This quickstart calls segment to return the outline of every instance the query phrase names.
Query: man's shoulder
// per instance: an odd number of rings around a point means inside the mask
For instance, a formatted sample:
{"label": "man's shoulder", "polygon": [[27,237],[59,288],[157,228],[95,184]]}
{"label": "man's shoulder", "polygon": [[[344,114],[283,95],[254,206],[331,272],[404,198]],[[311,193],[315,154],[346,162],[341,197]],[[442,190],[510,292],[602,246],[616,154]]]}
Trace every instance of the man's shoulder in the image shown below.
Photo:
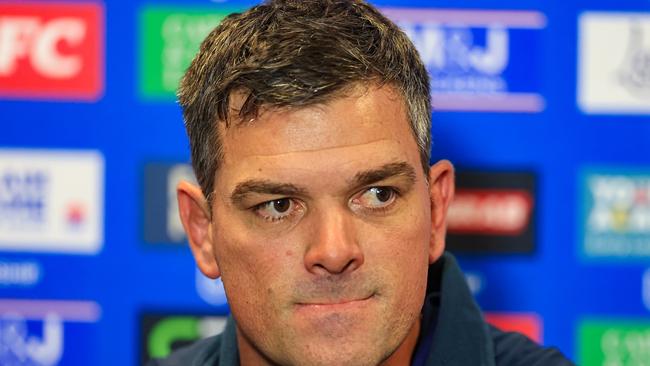
{"label": "man's shoulder", "polygon": [[502,331],[486,323],[485,319],[468,286],[464,276],[453,255],[446,252],[437,262],[430,267],[427,288],[428,295],[425,309],[429,314],[437,309],[437,317],[428,317],[435,326],[435,334],[441,334],[438,337],[434,336],[427,365],[437,365],[442,364],[453,365],[526,366],[567,366],[575,365],[556,349],[543,347],[521,334]]}
{"label": "man's shoulder", "polygon": [[527,337],[519,333],[509,332],[502,331],[495,327],[488,325],[489,330],[494,346],[495,366],[572,366],[575,364],[568,359],[558,350],[554,348],[546,348],[536,343]]}
{"label": "man's shoulder", "polygon": [[210,366],[217,365],[219,358],[219,353],[221,346],[222,339],[221,334],[214,336],[197,341],[190,345],[176,350],[164,359],[155,359],[150,361],[146,366]]}

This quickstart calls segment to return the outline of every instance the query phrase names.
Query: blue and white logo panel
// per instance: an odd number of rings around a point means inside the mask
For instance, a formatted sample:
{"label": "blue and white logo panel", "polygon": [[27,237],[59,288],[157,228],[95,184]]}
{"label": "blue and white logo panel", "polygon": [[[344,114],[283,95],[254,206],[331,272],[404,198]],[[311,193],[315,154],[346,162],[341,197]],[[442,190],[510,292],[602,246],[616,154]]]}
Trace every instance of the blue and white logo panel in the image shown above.
{"label": "blue and white logo panel", "polygon": [[618,169],[612,170],[591,170],[585,173],[582,179],[582,201],[583,208],[581,217],[583,254],[587,257],[596,258],[650,258],[650,170],[644,171],[629,171]]}
{"label": "blue and white logo panel", "polygon": [[542,13],[530,11],[450,10],[416,9],[412,8],[383,8],[382,12],[398,24],[415,44],[431,76],[432,102],[435,110],[517,112],[541,112],[546,105],[540,91],[540,33],[546,26],[546,18]]}
{"label": "blue and white logo panel", "polygon": [[15,251],[86,254],[94,254],[100,251],[103,244],[103,228],[104,164],[103,156],[98,151],[56,150],[40,150],[0,149],[0,250]]}

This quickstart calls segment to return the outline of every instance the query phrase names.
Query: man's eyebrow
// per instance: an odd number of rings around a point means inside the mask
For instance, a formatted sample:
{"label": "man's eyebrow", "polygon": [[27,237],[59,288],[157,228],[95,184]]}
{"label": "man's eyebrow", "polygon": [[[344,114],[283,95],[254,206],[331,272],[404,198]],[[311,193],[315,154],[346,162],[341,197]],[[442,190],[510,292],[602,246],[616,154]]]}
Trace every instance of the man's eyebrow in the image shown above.
{"label": "man's eyebrow", "polygon": [[378,168],[368,170],[357,173],[351,182],[360,186],[369,185],[381,181],[390,177],[399,176],[407,177],[409,184],[413,184],[416,179],[415,169],[409,164],[405,162],[398,162],[386,164]]}
{"label": "man's eyebrow", "polygon": [[289,196],[306,195],[306,189],[287,183],[278,183],[267,180],[258,180],[252,179],[237,184],[230,197],[232,203],[235,204],[239,203],[244,199],[246,195],[253,193]]}

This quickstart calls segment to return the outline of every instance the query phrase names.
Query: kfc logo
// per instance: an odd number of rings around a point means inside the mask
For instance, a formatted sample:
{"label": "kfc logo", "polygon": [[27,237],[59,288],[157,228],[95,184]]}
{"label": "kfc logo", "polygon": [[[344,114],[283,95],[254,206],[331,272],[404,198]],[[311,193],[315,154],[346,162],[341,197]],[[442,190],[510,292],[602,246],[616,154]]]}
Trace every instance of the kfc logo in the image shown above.
{"label": "kfc logo", "polygon": [[13,4],[0,4],[0,95],[11,97],[26,98],[30,97],[60,99],[97,99],[103,87],[103,8],[98,4],[67,4],[45,3]]}

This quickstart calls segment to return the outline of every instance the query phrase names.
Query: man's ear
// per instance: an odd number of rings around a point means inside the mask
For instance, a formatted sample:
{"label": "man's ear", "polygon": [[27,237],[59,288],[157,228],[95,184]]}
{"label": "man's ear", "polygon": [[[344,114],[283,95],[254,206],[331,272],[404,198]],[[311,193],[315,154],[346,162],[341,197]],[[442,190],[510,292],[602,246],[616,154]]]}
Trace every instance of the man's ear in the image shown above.
{"label": "man's ear", "polygon": [[431,209],[431,239],[429,251],[429,262],[432,263],[438,259],[442,254],[445,247],[446,223],[448,208],[452,201],[454,196],[455,187],[454,178],[454,169],[451,163],[447,160],[442,160],[430,167],[429,174],[429,190]]}
{"label": "man's ear", "polygon": [[197,265],[203,274],[210,278],[215,279],[220,276],[220,271],[214,255],[212,239],[211,223],[211,219],[207,201],[199,187],[186,181],[181,181],[177,187],[177,195],[180,218],[188,238],[189,244]]}

